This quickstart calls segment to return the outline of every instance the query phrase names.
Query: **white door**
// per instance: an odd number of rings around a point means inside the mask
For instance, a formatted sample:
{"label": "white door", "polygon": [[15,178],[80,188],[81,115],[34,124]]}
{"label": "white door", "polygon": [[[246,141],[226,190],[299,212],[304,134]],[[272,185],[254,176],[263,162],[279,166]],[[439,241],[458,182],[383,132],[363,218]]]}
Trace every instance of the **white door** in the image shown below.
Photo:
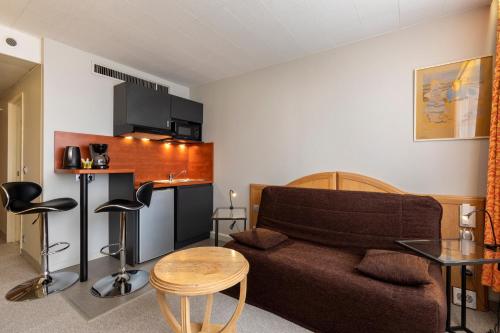
{"label": "white door", "polygon": [[[7,156],[8,160],[7,173],[7,178],[9,182],[23,180],[23,174],[22,170],[23,166],[23,94],[21,94],[12,99],[8,104],[8,139]],[[7,214],[7,227],[6,242],[13,242],[20,241],[21,236],[22,216],[11,214]]]}

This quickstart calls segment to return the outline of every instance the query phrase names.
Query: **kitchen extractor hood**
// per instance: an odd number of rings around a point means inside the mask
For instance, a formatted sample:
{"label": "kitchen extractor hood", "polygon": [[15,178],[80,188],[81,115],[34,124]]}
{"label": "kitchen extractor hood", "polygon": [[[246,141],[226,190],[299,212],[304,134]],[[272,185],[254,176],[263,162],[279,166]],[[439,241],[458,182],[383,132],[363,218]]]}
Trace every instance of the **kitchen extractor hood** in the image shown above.
{"label": "kitchen extractor hood", "polygon": [[183,98],[171,95],[164,91],[161,91],[127,82],[114,86],[114,118],[113,131],[115,136],[119,136],[153,140],[185,140],[198,142],[202,141],[203,104]]}

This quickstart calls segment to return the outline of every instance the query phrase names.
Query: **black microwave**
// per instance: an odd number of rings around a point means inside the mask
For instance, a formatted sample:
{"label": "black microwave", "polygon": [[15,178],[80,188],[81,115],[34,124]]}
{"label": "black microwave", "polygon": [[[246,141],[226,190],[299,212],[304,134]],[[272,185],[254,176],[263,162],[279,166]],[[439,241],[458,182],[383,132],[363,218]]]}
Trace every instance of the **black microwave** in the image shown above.
{"label": "black microwave", "polygon": [[177,140],[198,141],[202,141],[202,124],[193,122],[178,120],[172,120],[172,127],[173,137]]}

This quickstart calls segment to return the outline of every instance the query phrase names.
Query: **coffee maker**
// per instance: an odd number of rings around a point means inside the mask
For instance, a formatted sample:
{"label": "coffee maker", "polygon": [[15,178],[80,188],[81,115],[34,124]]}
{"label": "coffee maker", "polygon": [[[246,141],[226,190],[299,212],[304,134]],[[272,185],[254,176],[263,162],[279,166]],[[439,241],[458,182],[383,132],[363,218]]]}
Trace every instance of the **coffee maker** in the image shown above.
{"label": "coffee maker", "polygon": [[90,157],[93,161],[93,165],[91,166],[95,169],[105,169],[109,168],[109,164],[110,160],[107,150],[108,150],[108,145],[106,144],[90,144],[89,146],[90,156]]}

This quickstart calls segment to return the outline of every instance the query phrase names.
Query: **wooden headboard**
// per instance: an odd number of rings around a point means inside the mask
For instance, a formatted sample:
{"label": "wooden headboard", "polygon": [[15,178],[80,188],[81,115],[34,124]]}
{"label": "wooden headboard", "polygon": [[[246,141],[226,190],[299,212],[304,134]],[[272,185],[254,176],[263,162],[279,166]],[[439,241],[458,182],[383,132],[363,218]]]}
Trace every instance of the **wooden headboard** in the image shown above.
{"label": "wooden headboard", "polygon": [[[310,175],[297,179],[283,186],[323,189],[378,192],[403,194],[408,193],[384,182],[373,178],[358,174],[345,172],[324,172]],[[442,238],[458,238],[459,234],[460,204],[469,204],[479,209],[485,209],[485,197],[480,197],[424,194],[432,196],[443,206],[443,215],[441,223],[441,230]],[[481,285],[481,266],[476,266],[472,278],[467,278],[467,289],[476,291],[477,295],[477,309],[483,311],[488,311],[488,301],[487,288]],[[249,207],[249,217],[251,229],[255,227],[263,188],[271,185],[257,184],[250,184]],[[477,225],[473,230],[476,241],[482,243],[484,234],[483,223],[478,222],[484,220],[483,213],[478,213],[476,217]],[[455,266],[452,270],[452,285],[460,287],[460,272]]]}

